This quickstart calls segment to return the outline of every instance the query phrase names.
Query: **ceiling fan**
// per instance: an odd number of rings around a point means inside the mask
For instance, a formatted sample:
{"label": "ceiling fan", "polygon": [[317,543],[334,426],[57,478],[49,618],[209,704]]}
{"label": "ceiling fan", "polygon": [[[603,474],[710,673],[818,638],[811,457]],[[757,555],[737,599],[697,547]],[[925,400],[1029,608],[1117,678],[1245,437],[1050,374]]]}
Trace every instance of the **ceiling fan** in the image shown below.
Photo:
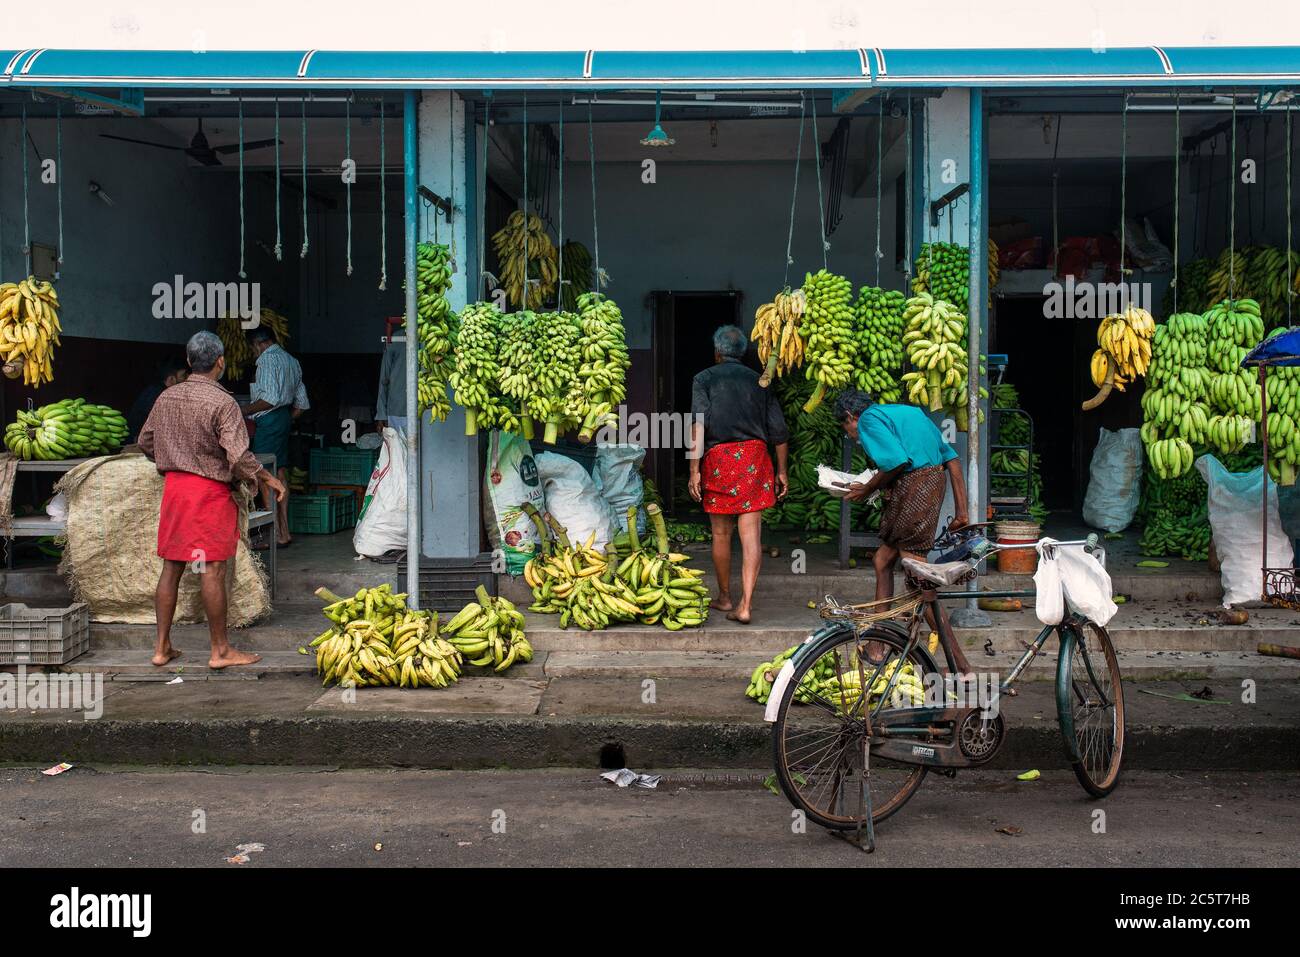
{"label": "ceiling fan", "polygon": [[[163,149],[183,151],[186,155],[206,166],[218,166],[223,165],[219,157],[224,154],[236,154],[240,148],[238,143],[211,147],[203,131],[202,118],[199,117],[197,129],[188,147],[183,147],[146,141],[134,138],[101,133],[102,137]],[[245,152],[275,145],[280,141],[272,138],[247,141],[242,145]]]}

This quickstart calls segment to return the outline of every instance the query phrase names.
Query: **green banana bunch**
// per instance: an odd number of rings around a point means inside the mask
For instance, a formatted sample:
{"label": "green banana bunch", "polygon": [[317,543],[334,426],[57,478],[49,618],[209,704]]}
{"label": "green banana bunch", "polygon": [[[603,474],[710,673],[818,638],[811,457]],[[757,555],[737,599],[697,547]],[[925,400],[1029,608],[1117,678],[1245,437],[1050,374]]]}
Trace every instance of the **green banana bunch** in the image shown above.
{"label": "green banana bunch", "polygon": [[525,401],[525,408],[530,418],[545,423],[544,441],[551,445],[556,442],[560,433],[581,426],[585,409],[584,393],[576,372],[581,364],[583,329],[577,315],[569,312],[551,312],[536,314],[533,330],[534,349],[529,364],[529,378],[531,390]]}
{"label": "green banana bunch", "polygon": [[[1151,338],[1151,361],[1146,370],[1148,385],[1142,400],[1144,420],[1140,433],[1149,461],[1162,463],[1156,470],[1158,477],[1171,478],[1184,474],[1192,466],[1192,448],[1203,445],[1216,434],[1226,441],[1233,426],[1214,414],[1205,400],[1207,392],[1212,391],[1213,377],[1205,364],[1209,355],[1211,323],[1205,317],[1192,313],[1176,313],[1155,328]],[[1174,439],[1182,441],[1183,445],[1171,444]]]}
{"label": "green banana bunch", "polygon": [[377,587],[360,589],[353,597],[342,598],[321,587],[315,594],[328,603],[322,612],[332,624],[309,644],[316,649],[316,669],[326,687],[332,683],[347,687],[382,686],[410,687],[444,687],[457,681],[461,673],[462,657],[458,650],[438,635],[437,613],[410,610],[405,605],[406,593],[392,593],[391,585],[385,584]]}
{"label": "green banana bunch", "polygon": [[525,634],[525,619],[512,602],[504,598],[490,596],[483,585],[479,585],[475,590],[477,600],[466,605],[444,625],[442,631],[448,643],[463,657],[467,664],[477,667],[491,667],[496,673],[504,672],[517,662],[530,662],[533,657],[533,649]]}
{"label": "green banana bunch", "polygon": [[[749,685],[746,690],[746,696],[762,704],[766,704],[769,699],[773,684],[780,672],[784,662],[792,658],[801,646],[795,645],[768,661],[757,666],[751,674]],[[811,694],[824,682],[835,675],[833,655],[827,654],[805,673],[794,693],[794,701],[806,704],[811,702]]]}
{"label": "green banana bunch", "polygon": [[534,434],[533,421],[526,408],[533,390],[532,373],[532,358],[537,348],[535,333],[536,314],[526,309],[501,316],[498,326],[498,391],[509,400],[508,409],[500,418],[498,423],[502,429],[519,434],[530,441]]}
{"label": "green banana bunch", "polygon": [[577,298],[585,291],[590,290],[594,287],[592,270],[593,264],[591,253],[581,242],[569,240],[562,247],[562,270],[560,304],[562,311],[577,312]]}
{"label": "green banana bunch", "polygon": [[630,358],[626,344],[624,322],[621,312],[615,303],[600,293],[593,292],[580,295],[577,300],[579,322],[581,327],[580,350],[580,364],[577,370],[577,378],[582,396],[579,441],[589,441],[600,427],[617,422],[619,405],[626,399],[625,373],[630,366]]}
{"label": "green banana bunch", "polygon": [[[1209,292],[1210,278],[1214,268],[1213,262],[1208,259],[1198,259],[1179,265],[1177,279],[1178,306],[1193,313],[1203,313],[1213,301]],[[1174,312],[1174,299],[1175,285],[1171,282],[1164,295],[1161,308],[1162,314],[1169,315]]]}
{"label": "green banana bunch", "polygon": [[419,353],[419,369],[417,379],[417,402],[421,416],[427,409],[434,421],[444,421],[452,408],[446,391],[453,362],[453,313],[446,296],[451,284],[452,272],[448,245],[425,242],[417,246],[416,261],[417,271],[417,333]]}
{"label": "green banana bunch", "polygon": [[857,388],[867,392],[881,402],[892,403],[902,398],[898,380],[901,373],[903,361],[902,337],[904,325],[903,314],[906,300],[902,292],[863,285],[854,306],[856,324],[858,364],[854,375]]}
{"label": "green banana bunch", "polygon": [[80,398],[69,398],[29,411],[18,411],[16,421],[5,427],[4,444],[21,460],[56,460],[108,454],[120,449],[128,431],[127,424],[122,414],[107,406],[91,404]]}
{"label": "green banana bunch", "polygon": [[844,277],[822,269],[815,273],[806,274],[802,290],[806,306],[797,332],[804,340],[804,365],[806,377],[817,384],[804,409],[810,413],[822,402],[827,390],[837,391],[846,387],[852,380],[859,346],[854,331],[853,285]]}
{"label": "green banana bunch", "polygon": [[503,316],[492,303],[477,303],[466,307],[459,316],[453,370],[447,380],[455,390],[455,401],[465,408],[466,418],[465,435],[475,435],[479,430],[507,423],[512,417],[497,391],[500,372],[498,357],[500,327]]}
{"label": "green banana bunch", "polygon": [[[915,272],[912,282],[912,290],[914,294],[928,293],[936,299],[953,304],[963,314],[967,313],[969,301],[969,249],[955,243],[931,242],[922,244],[914,263]],[[990,262],[994,263],[997,257],[991,257]],[[995,273],[990,276],[996,283]]]}

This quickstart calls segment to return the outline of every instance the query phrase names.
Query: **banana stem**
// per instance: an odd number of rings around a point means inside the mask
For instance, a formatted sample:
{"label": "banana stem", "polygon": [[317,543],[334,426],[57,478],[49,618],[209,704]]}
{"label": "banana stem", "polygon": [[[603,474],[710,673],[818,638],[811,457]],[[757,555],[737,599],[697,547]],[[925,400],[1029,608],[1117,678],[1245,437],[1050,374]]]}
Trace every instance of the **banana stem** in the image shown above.
{"label": "banana stem", "polygon": [[1107,368],[1103,383],[1096,395],[1092,398],[1082,403],[1082,411],[1089,411],[1101,405],[1108,397],[1112,390],[1116,368],[1111,356],[1107,352],[1104,356]]}
{"label": "banana stem", "polygon": [[547,420],[545,425],[543,441],[547,444],[556,444],[558,437],[558,418]]}
{"label": "banana stem", "polygon": [[774,350],[769,356],[765,364],[764,370],[759,380],[760,387],[767,388],[774,379],[776,372],[778,360],[777,352]]}
{"label": "banana stem", "polygon": [[824,398],[826,391],[826,384],[818,382],[814,392],[803,408],[804,413],[812,413],[820,405]]}
{"label": "banana stem", "polygon": [[522,437],[527,440],[531,441],[534,437],[534,429],[532,419],[527,415],[521,413],[520,418]]}
{"label": "banana stem", "polygon": [[465,410],[465,436],[475,436],[478,431],[476,410],[466,407]]}
{"label": "banana stem", "polygon": [[545,523],[534,505],[530,502],[524,502],[521,507],[532,521],[537,531],[539,543],[539,552],[543,555],[550,554],[552,542]]}
{"label": "banana stem", "polygon": [[638,505],[631,505],[627,511],[627,529],[633,552],[641,550],[641,545],[637,529]]}
{"label": "banana stem", "polygon": [[492,598],[488,593],[485,586],[481,584],[475,587],[475,594],[481,607],[485,610],[489,609],[492,605]]}
{"label": "banana stem", "polygon": [[316,590],[314,594],[320,599],[328,604],[332,604],[346,600],[322,586]]}
{"label": "banana stem", "polygon": [[667,554],[669,550],[669,543],[666,525],[661,508],[656,504],[652,503],[646,506],[646,511],[654,531],[658,554]]}
{"label": "banana stem", "polygon": [[547,524],[552,528],[552,533],[561,546],[562,550],[569,550],[571,547],[571,543],[567,535],[567,529],[558,522],[554,515],[548,512],[545,517]]}

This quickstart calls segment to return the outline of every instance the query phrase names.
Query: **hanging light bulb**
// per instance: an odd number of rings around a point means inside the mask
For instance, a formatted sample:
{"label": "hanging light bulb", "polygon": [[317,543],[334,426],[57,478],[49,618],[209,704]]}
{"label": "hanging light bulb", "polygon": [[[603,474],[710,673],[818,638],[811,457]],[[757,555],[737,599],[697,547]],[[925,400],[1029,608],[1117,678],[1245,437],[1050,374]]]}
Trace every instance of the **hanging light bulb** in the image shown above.
{"label": "hanging light bulb", "polygon": [[671,146],[675,144],[675,139],[669,137],[660,125],[661,109],[661,91],[656,91],[656,102],[655,125],[646,137],[640,140],[640,145],[652,147]]}

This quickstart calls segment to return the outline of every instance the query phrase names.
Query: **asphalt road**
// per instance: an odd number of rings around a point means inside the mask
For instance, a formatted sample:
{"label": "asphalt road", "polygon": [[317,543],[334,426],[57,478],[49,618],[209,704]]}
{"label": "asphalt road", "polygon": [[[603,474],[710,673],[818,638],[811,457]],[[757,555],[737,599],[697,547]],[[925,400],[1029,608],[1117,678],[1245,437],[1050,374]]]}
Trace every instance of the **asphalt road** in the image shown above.
{"label": "asphalt road", "polygon": [[[1300,831],[1300,775],[1273,773],[1134,773],[1103,803],[1088,801],[1069,772],[1050,772],[1034,783],[1018,783],[1008,771],[965,772],[954,781],[931,776],[910,804],[880,828],[878,853],[865,856],[813,826],[796,834],[787,801],[762,789],[760,773],[676,772],[655,790],[619,789],[587,770],[462,772],[222,768],[196,770],[81,768],[50,778],[32,769],[0,768],[0,866],[203,866],[207,867],[330,866],[802,865],[807,866],[1291,866]],[[245,844],[263,844],[242,864],[227,862]]]}

